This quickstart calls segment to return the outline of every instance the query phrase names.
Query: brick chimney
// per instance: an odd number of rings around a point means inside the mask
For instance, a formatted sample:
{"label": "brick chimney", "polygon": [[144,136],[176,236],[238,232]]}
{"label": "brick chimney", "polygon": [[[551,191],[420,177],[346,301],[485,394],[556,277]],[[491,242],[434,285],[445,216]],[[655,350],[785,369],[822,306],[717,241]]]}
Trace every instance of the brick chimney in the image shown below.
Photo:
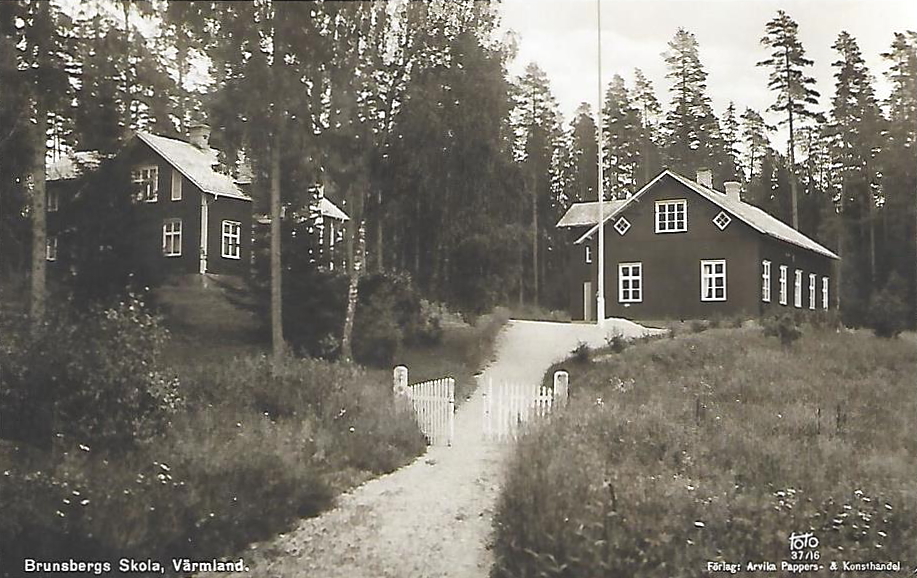
{"label": "brick chimney", "polygon": [[204,123],[194,123],[189,128],[189,142],[198,149],[205,150],[209,149],[210,126]]}
{"label": "brick chimney", "polygon": [[741,183],[734,181],[726,181],[724,183],[725,193],[727,197],[737,202],[741,200],[740,195]]}
{"label": "brick chimney", "polygon": [[712,171],[707,168],[702,168],[697,170],[696,177],[696,182],[708,188],[712,188]]}

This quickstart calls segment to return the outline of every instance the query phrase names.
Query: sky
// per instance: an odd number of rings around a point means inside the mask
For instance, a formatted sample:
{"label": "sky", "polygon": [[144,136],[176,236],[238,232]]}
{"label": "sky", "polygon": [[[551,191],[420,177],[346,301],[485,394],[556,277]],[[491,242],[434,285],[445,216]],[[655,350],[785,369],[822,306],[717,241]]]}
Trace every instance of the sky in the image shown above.
{"label": "sky", "polygon": [[[766,23],[782,8],[799,24],[799,36],[808,57],[816,62],[809,70],[821,95],[820,107],[827,110],[834,91],[833,67],[837,54],[831,48],[841,30],[847,30],[858,42],[871,73],[877,78],[876,88],[879,98],[886,98],[890,89],[883,76],[888,64],[879,55],[889,49],[895,31],[917,30],[917,0],[502,0],[503,30],[517,34],[518,56],[508,65],[511,76],[519,76],[529,62],[536,62],[546,73],[567,122],[581,101],[595,106],[598,100],[597,7],[601,1],[602,52],[602,82],[605,86],[616,72],[624,78],[629,88],[633,88],[633,69],[638,66],[653,83],[658,98],[665,108],[670,100],[663,53],[679,26],[695,34],[698,41],[701,61],[708,73],[708,94],[719,117],[732,100],[740,113],[748,106],[762,113],[774,101],[774,94],[767,89],[768,69],[754,65],[768,56],[768,50],[760,44]],[[765,119],[776,125],[779,117],[767,113]]]}

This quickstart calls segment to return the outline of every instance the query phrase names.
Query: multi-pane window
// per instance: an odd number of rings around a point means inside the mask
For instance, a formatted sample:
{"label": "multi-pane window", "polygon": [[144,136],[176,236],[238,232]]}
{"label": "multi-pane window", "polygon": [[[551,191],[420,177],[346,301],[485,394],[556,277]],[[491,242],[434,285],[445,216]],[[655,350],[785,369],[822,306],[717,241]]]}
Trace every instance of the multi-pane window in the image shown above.
{"label": "multi-pane window", "polygon": [[241,223],[234,221],[224,220],[222,223],[222,257],[232,259],[240,259],[240,254],[241,228]]}
{"label": "multi-pane window", "polygon": [[590,265],[593,261],[592,256],[592,248],[589,244],[585,245],[585,263]]}
{"label": "multi-pane window", "polygon": [[809,277],[808,291],[809,293],[809,310],[816,310],[817,276],[815,273],[810,273],[808,277]]}
{"label": "multi-pane window", "polygon": [[656,202],[655,206],[656,226],[655,233],[682,232],[687,231],[687,200],[664,200]]}
{"label": "multi-pane window", "polygon": [[614,224],[614,228],[619,234],[623,236],[629,229],[631,225],[627,219],[621,216]]}
{"label": "multi-pane window", "polygon": [[642,301],[642,263],[620,263],[618,267],[618,291],[620,303],[636,303]]}
{"label": "multi-pane window", "polygon": [[59,194],[57,188],[48,188],[47,193],[47,212],[57,212],[59,209]]}
{"label": "multi-pane window", "polygon": [[822,297],[822,308],[827,311],[829,307],[829,277],[822,277],[822,285],[821,289]]}
{"label": "multi-pane window", "polygon": [[726,301],[726,260],[701,260],[701,301]]}
{"label": "multi-pane window", "polygon": [[771,262],[765,259],[762,263],[762,302],[771,302]]}
{"label": "multi-pane window", "polygon": [[782,305],[787,305],[787,266],[781,265],[779,268],[779,303]]}
{"label": "multi-pane window", "polygon": [[181,219],[167,219],[163,225],[162,242],[163,254],[168,257],[181,256],[182,236],[182,223]]}
{"label": "multi-pane window", "polygon": [[721,230],[725,230],[725,229],[731,222],[731,217],[723,211],[720,211],[717,215],[713,220],[714,224]]}
{"label": "multi-pane window", "polygon": [[798,308],[802,308],[802,271],[796,268],[794,275],[794,306]]}
{"label": "multi-pane window", "polygon": [[46,261],[56,261],[58,252],[58,240],[56,236],[48,236],[46,239]]}
{"label": "multi-pane window", "polygon": [[170,197],[172,201],[180,201],[182,198],[182,178],[181,173],[176,169],[172,169],[171,188],[171,195]]}
{"label": "multi-pane window", "polygon": [[138,200],[146,202],[156,202],[158,199],[158,166],[153,165],[151,166],[144,166],[135,168],[132,172],[132,183],[134,184]]}

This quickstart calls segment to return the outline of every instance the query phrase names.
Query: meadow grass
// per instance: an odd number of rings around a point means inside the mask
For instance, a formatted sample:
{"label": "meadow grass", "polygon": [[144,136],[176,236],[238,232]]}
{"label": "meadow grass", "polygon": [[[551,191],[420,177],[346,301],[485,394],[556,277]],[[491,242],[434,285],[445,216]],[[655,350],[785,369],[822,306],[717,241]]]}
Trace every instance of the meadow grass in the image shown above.
{"label": "meadow grass", "polygon": [[[718,328],[649,341],[614,354],[560,363],[570,371],[570,405],[519,441],[495,515],[495,576],[696,576],[706,573],[706,561],[788,561],[789,534],[813,531],[820,541],[819,554],[823,560],[896,560],[913,565],[917,557],[917,404],[917,349],[907,340],[880,340],[869,333],[804,329],[802,338],[788,348],[758,328]],[[835,575],[826,570],[808,575]]]}

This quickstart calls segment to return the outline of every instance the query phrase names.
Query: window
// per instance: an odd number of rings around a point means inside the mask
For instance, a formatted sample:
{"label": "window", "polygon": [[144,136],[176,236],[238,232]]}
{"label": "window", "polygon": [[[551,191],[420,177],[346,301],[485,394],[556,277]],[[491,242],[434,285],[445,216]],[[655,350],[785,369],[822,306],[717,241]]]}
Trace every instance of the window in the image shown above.
{"label": "window", "polygon": [[771,262],[765,259],[762,263],[763,268],[762,271],[762,302],[771,302]]}
{"label": "window", "polygon": [[802,270],[796,269],[794,273],[794,306],[798,308],[802,308]]}
{"label": "window", "polygon": [[726,260],[703,260],[701,263],[701,301],[726,301]]}
{"label": "window", "polygon": [[817,275],[813,273],[809,273],[809,283],[808,287],[809,295],[809,310],[816,310],[816,295]]}
{"label": "window", "polygon": [[781,265],[779,268],[779,302],[782,306],[787,304],[787,266]]}
{"label": "window", "polygon": [[158,199],[158,166],[144,166],[136,168],[132,172],[132,181],[135,185],[137,198],[139,201],[148,202],[156,202]]}
{"label": "window", "polygon": [[713,222],[720,230],[724,230],[731,222],[732,219],[722,210],[713,220]]}
{"label": "window", "polygon": [[240,259],[241,223],[233,221],[224,220],[222,223],[222,257],[230,259]]}
{"label": "window", "polygon": [[620,263],[618,267],[619,291],[619,303],[637,303],[642,302],[642,263]]}
{"label": "window", "polygon": [[171,187],[171,201],[180,201],[182,198],[182,178],[181,174],[178,170],[174,169],[172,170]]}
{"label": "window", "polygon": [[48,236],[46,240],[46,260],[52,262],[57,260],[58,248],[58,240],[56,236]]}
{"label": "window", "polygon": [[164,222],[162,240],[163,254],[168,257],[181,256],[182,234],[182,223],[181,219],[169,219]]}
{"label": "window", "polygon": [[589,244],[585,245],[585,263],[590,265],[593,261],[592,256],[592,248]]}
{"label": "window", "polygon": [[687,231],[687,219],[686,200],[666,200],[662,201],[657,201],[655,205],[656,217],[655,233],[679,232],[683,232]]}
{"label": "window", "polygon": [[631,225],[627,219],[621,216],[614,224],[614,228],[619,234],[623,236],[629,229]]}
{"label": "window", "polygon": [[58,190],[54,187],[49,187],[47,190],[47,212],[57,212],[59,209],[59,195]]}
{"label": "window", "polygon": [[821,289],[822,297],[822,307],[825,311],[829,309],[829,277],[822,277],[822,285]]}

